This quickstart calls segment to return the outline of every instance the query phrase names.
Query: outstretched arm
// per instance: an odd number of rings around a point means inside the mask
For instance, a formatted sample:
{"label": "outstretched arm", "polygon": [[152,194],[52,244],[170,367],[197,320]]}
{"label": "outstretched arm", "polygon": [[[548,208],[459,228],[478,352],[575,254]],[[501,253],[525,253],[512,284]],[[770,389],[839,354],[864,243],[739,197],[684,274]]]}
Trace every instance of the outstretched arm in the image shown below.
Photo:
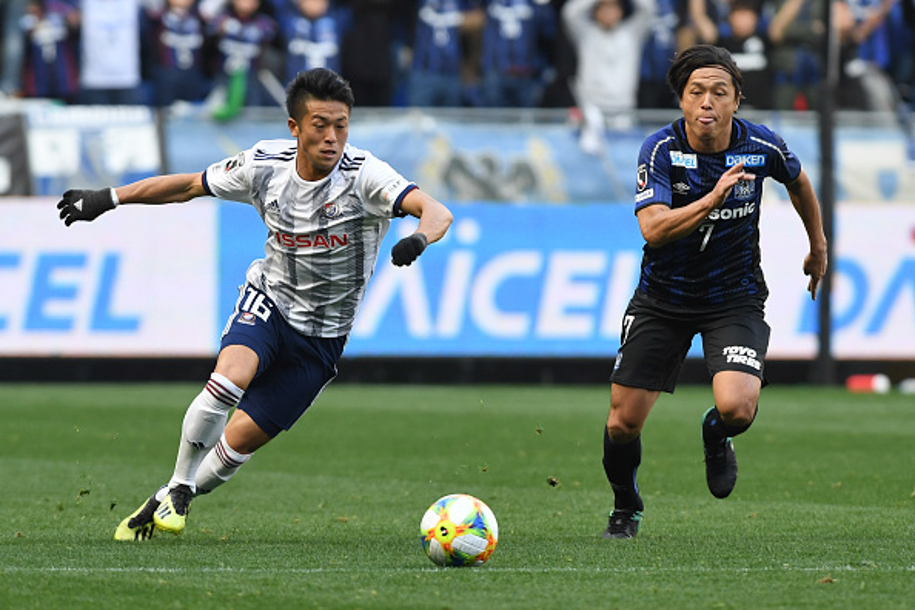
{"label": "outstretched arm", "polygon": [[453,217],[449,209],[435,199],[417,188],[412,190],[406,195],[401,203],[401,208],[404,212],[419,218],[419,224],[416,231],[411,235],[399,241],[392,249],[392,263],[398,266],[410,265],[422,252],[429,243],[434,243],[443,237],[451,224]]}
{"label": "outstretched arm", "polygon": [[67,226],[76,221],[90,221],[123,203],[162,204],[187,201],[206,194],[201,173],[188,173],[186,174],[171,174],[147,178],[121,187],[96,190],[83,190],[75,189],[66,191],[57,205],[61,218]]}
{"label": "outstretched arm", "polygon": [[805,258],[803,267],[804,273],[810,277],[808,288],[812,299],[815,300],[819,283],[825,274],[827,266],[827,243],[823,227],[819,203],[811,182],[804,169],[792,183],[786,185],[791,202],[801,219],[808,237],[810,249]]}

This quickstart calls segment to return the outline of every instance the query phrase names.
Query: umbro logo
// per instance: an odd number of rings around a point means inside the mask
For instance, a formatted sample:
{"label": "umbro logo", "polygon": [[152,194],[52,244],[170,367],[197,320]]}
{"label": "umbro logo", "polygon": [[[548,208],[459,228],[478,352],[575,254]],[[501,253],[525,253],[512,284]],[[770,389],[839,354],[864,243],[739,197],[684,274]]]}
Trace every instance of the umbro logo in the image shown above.
{"label": "umbro logo", "polygon": [[688,184],[682,182],[678,182],[672,185],[672,189],[675,193],[680,195],[684,195],[689,192],[690,188]]}

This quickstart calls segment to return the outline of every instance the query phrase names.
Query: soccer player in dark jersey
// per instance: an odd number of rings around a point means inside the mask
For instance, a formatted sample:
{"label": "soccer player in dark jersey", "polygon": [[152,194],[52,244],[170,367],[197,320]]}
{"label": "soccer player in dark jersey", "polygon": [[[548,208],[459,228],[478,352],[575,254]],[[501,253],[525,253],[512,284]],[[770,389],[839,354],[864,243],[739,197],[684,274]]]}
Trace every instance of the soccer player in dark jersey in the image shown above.
{"label": "soccer player in dark jersey", "polygon": [[116,527],[115,540],[148,541],[157,529],[178,534],[184,530],[190,502],[198,494],[210,492],[230,479],[259,448],[294,425],[333,378],[391,219],[411,215],[420,219],[415,232],[394,244],[390,257],[395,266],[409,265],[431,244],[442,238],[453,220],[449,210],[370,152],[347,142],[354,96],[349,84],[332,70],[317,68],[299,74],[287,87],[288,128],[294,139],[262,140],[249,149],[209,166],[204,172],[156,176],[116,188],[66,191],[57,206],[67,227],[76,221],[90,221],[122,204],[163,204],[213,196],[254,206],[267,228],[264,258],[251,262],[235,309],[223,333],[214,371],[185,414],[173,477]]}
{"label": "soccer player in dark jersey", "polygon": [[728,51],[716,46],[698,45],[683,51],[671,66],[666,80],[677,96],[684,116],[645,139],[638,162],[635,210],[645,242],[640,281],[622,320],[621,344],[611,377],[611,404],[604,437],[603,466],[614,493],[614,504],[604,538],[632,538],[637,534],[644,507],[636,479],[642,451],[640,432],[661,391],[673,393],[682,363],[697,332],[702,336],[705,361],[711,377],[715,405],[704,414],[702,425],[707,484],[714,497],[727,498],[737,481],[737,461],[731,438],[748,430],[756,415],[760,391],[765,382],[764,363],[770,332],[763,316],[767,290],[760,265],[759,220],[763,181],[769,176],[784,184],[806,231],[810,247],[802,266],[813,299],[827,266],[826,242],[817,197],[805,171],[781,138],[766,127],[733,117],[741,101],[742,76]]}

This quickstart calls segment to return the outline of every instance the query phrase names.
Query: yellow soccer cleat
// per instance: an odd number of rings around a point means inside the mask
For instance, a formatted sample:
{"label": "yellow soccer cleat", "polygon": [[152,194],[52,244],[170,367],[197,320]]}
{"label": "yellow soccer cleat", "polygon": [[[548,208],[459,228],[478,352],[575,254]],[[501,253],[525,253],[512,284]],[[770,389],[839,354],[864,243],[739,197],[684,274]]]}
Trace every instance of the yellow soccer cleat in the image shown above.
{"label": "yellow soccer cleat", "polygon": [[155,532],[155,527],[153,513],[160,504],[153,495],[139,508],[121,522],[117,528],[114,535],[114,539],[120,541],[145,541],[151,539]]}
{"label": "yellow soccer cleat", "polygon": [[155,511],[153,517],[156,528],[175,534],[180,534],[184,530],[190,503],[194,495],[189,486],[181,484],[171,489]]}

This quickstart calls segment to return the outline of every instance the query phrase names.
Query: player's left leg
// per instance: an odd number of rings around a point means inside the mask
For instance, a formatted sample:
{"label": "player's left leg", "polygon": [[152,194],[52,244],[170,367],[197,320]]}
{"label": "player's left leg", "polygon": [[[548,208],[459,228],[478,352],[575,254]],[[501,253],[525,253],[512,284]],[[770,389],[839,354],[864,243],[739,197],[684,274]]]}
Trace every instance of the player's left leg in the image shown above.
{"label": "player's left leg", "polygon": [[758,308],[751,307],[724,314],[720,317],[710,316],[702,335],[706,361],[711,375],[715,405],[704,414],[702,422],[702,436],[705,458],[707,483],[712,496],[725,499],[732,491],[737,481],[738,468],[733,438],[747,431],[755,419],[761,388],[765,385],[764,360],[767,352],[770,330],[763,317],[761,302]]}
{"label": "player's left leg", "polygon": [[723,371],[716,374],[713,380],[713,390],[716,405],[707,410],[702,419],[702,435],[705,458],[707,483],[710,491],[715,498],[725,498],[730,494],[736,484],[738,468],[733,438],[747,431],[755,418],[761,386],[761,379],[752,375],[734,371]]}
{"label": "player's left leg", "polygon": [[247,413],[239,409],[232,416],[222,437],[206,457],[197,472],[196,484],[198,495],[209,493],[233,477],[238,471],[252,456],[255,451],[270,441],[272,437],[263,431],[251,418]]}

